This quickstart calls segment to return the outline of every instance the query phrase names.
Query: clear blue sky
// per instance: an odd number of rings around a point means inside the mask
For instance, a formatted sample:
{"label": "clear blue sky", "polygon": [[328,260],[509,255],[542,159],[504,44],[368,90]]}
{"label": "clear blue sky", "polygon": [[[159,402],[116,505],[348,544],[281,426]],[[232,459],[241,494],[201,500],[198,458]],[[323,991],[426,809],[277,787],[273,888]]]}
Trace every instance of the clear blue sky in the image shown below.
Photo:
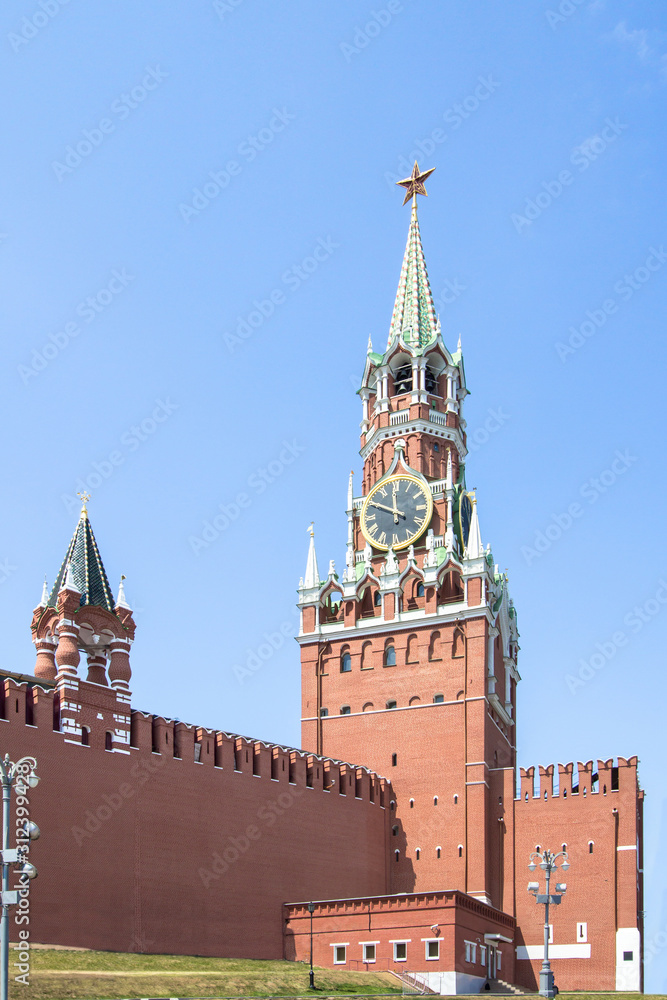
{"label": "clear blue sky", "polygon": [[[295,626],[295,589],[305,566],[308,522],[315,520],[320,569],[344,561],[348,469],[358,470],[359,382],[369,333],[378,348],[386,338],[408,225],[396,181],[418,153],[421,167],[437,166],[419,210],[427,263],[447,342],[462,338],[469,388],[466,412],[472,445],[467,483],[477,487],[482,535],[509,576],[521,630],[519,756],[524,765],[638,753],[646,796],[647,941],[667,930],[667,886],[657,853],[667,825],[663,767],[665,628],[664,306],[667,281],[664,114],[667,89],[667,15],[655,4],[610,0],[587,3],[526,2],[379,0],[376,4],[262,0],[117,0],[112,4],[19,0],[1,9],[4,173],[0,243],[4,338],[0,604],[4,668],[32,671],[29,620],[46,574],[52,583],[78,518],[71,500],[82,481],[92,487],[91,519],[114,591],[122,572],[139,625],[132,658],[134,706],[199,723],[298,746],[300,681],[297,646],[289,638],[248,678],[238,670],[270,635]],[[203,526],[242,492],[248,499],[232,526],[202,546]],[[664,951],[649,965],[648,988],[666,990]]]}

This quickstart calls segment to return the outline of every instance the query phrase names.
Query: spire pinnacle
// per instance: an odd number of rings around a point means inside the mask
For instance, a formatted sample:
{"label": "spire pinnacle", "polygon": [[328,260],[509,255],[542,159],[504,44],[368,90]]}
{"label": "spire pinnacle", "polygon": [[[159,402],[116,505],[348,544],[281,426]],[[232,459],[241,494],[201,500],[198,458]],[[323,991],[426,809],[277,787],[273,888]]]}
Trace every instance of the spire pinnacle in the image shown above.
{"label": "spire pinnacle", "polygon": [[48,604],[49,593],[47,583],[47,579],[45,575],[44,581],[41,599],[38,607],[43,607],[45,608]]}
{"label": "spire pinnacle", "polygon": [[131,610],[126,598],[124,587],[125,576],[121,575],[115,606],[129,610]]}
{"label": "spire pinnacle", "polygon": [[320,582],[315,549],[314,536],[314,522],[311,522],[309,529],[310,539],[306,570],[303,584],[305,589],[311,589],[319,587]]}
{"label": "spire pinnacle", "polygon": [[468,540],[465,553],[466,559],[474,559],[484,556],[484,550],[482,544],[477,508],[477,500],[473,494],[472,501],[473,507],[472,512]]}
{"label": "spire pinnacle", "polygon": [[[420,193],[426,194],[425,189],[421,192],[411,178],[401,183],[405,187],[408,183],[414,186],[407,191],[413,198],[409,231],[389,333],[388,348],[399,336],[408,347],[421,348],[436,338],[438,334],[438,323],[424,257],[417,214],[416,195]],[[418,176],[423,179],[431,171]]]}

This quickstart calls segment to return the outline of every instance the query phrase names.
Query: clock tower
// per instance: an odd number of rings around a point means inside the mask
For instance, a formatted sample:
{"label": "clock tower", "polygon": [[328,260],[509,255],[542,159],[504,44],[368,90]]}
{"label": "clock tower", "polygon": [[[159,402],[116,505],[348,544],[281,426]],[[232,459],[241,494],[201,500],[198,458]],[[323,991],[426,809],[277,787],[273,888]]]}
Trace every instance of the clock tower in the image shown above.
{"label": "clock tower", "polygon": [[476,498],[465,486],[466,434],[463,406],[467,392],[461,345],[452,353],[445,344],[433,301],[421,241],[416,201],[431,170],[421,173],[416,163],[411,177],[401,182],[412,205],[409,231],[385,352],[375,352],[369,342],[362,383],[361,455],[363,463],[361,496],[354,497],[352,474],[348,485],[346,563],[340,577],[332,560],[325,578],[320,578],[312,530],[305,577],[300,582],[302,689],[302,747],[344,761],[362,761],[391,780],[389,870],[392,893],[458,889],[502,909],[512,909],[513,863],[513,805],[515,782],[515,721],[518,633],[506,577],[495,568],[490,548],[482,546]]}

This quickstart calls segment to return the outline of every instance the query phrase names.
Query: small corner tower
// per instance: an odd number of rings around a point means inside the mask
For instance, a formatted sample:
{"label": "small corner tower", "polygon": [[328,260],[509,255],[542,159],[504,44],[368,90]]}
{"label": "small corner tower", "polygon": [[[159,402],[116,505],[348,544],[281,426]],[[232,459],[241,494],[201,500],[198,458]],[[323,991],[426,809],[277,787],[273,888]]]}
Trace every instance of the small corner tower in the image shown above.
{"label": "small corner tower", "polygon": [[[113,597],[88,516],[87,497],[84,493],[81,515],[50,594],[45,581],[41,600],[34,612],[31,628],[37,653],[34,676],[55,684],[54,718],[68,739],[87,744],[94,740],[108,750],[127,751],[130,741],[130,670],[129,654],[135,631],[133,616],[125,597],[122,577],[117,600]],[[86,678],[79,677],[79,665],[82,652],[88,661]]]}
{"label": "small corner tower", "polygon": [[434,307],[421,239],[416,202],[431,171],[420,172],[416,163],[411,176],[401,183],[412,202],[408,237],[385,351],[381,355],[368,348],[362,384],[361,456],[364,464],[360,497],[348,484],[346,565],[341,581],[332,566],[325,581],[318,578],[312,538],[306,579],[300,586],[302,678],[302,746],[325,755],[366,764],[390,778],[394,792],[390,868],[393,892],[459,889],[502,909],[513,877],[512,844],[518,631],[505,575],[498,573],[489,547],[483,548],[476,498],[465,484],[466,434],[463,406],[467,392],[460,344],[454,353],[447,348]]}

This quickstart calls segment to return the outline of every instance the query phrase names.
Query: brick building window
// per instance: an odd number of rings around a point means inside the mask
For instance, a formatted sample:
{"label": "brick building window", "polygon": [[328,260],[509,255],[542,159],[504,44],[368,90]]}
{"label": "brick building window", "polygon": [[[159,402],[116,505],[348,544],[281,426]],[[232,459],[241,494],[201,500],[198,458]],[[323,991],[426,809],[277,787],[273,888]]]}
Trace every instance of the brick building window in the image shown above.
{"label": "brick building window", "polygon": [[623,961],[633,961],[633,951],[624,951],[623,954]]}
{"label": "brick building window", "polygon": [[425,945],[425,956],[426,960],[437,961],[440,957],[440,941],[437,939],[433,940],[426,940]]}
{"label": "brick building window", "polygon": [[328,716],[328,708],[321,708],[320,711],[320,717],[324,717]]}
{"label": "brick building window", "polygon": [[409,804],[411,809],[414,808],[414,800],[412,797],[409,801]]}
{"label": "brick building window", "polygon": [[438,796],[434,796],[433,803],[434,807],[438,805]]}
{"label": "brick building window", "polygon": [[375,963],[376,959],[376,943],[367,943],[363,945],[363,961],[368,964]]}
{"label": "brick building window", "polygon": [[463,847],[464,846],[460,845],[458,847],[458,855],[460,859],[463,855]]}
{"label": "brick building window", "polygon": [[441,847],[438,846],[436,849],[436,855],[437,859],[440,859],[441,857]]}
{"label": "brick building window", "polygon": [[85,746],[90,746],[90,731],[88,727],[84,726],[83,725],[81,735],[81,744]]}
{"label": "brick building window", "polygon": [[486,953],[487,949],[485,945],[480,945],[480,964],[484,967],[486,964]]}
{"label": "brick building window", "polygon": [[391,757],[391,763],[393,767],[397,766],[397,754],[393,753]]}
{"label": "brick building window", "polygon": [[444,703],[444,695],[442,694],[435,694],[433,700],[434,704],[439,704]]}
{"label": "brick building window", "polygon": [[465,961],[469,963],[476,963],[476,943],[467,941],[464,942],[465,948]]}
{"label": "brick building window", "polygon": [[371,642],[365,642],[362,647],[361,656],[361,670],[369,669],[373,669],[372,658],[372,646]]}
{"label": "brick building window", "polygon": [[340,668],[340,672],[351,672],[352,668],[351,653],[350,655],[349,651],[344,651],[341,656]]}
{"label": "brick building window", "polygon": [[397,703],[395,700],[391,700],[386,702],[386,709],[394,709],[397,707]]}
{"label": "brick building window", "polygon": [[111,732],[107,731],[105,734],[105,751],[112,751],[112,746],[113,738]]}
{"label": "brick building window", "polygon": [[385,648],[384,655],[384,667],[396,666],[396,654],[395,647],[393,643],[389,643]]}
{"label": "brick building window", "polygon": [[349,705],[345,705],[340,707],[340,714],[343,715],[351,714],[351,709]]}
{"label": "brick building window", "polygon": [[594,843],[593,841],[589,841],[588,847],[589,849],[589,854],[591,854],[593,853]]}
{"label": "brick building window", "polygon": [[393,827],[392,825],[392,836],[398,836],[399,829],[398,825],[394,825]]}
{"label": "brick building window", "polygon": [[420,583],[417,584],[416,591],[415,590],[416,597],[424,597],[425,590],[424,589],[424,584],[420,582]]}
{"label": "brick building window", "polygon": [[333,945],[334,957],[334,965],[346,964],[346,949],[347,945],[339,944]]}
{"label": "brick building window", "polygon": [[400,857],[400,852],[397,848],[394,853],[395,853],[395,860],[398,864]]}
{"label": "brick building window", "polygon": [[398,941],[393,942],[394,949],[394,955],[393,957],[395,962],[403,962],[407,960],[407,941],[400,942]]}
{"label": "brick building window", "polygon": [[418,862],[420,860],[420,856],[421,852],[420,849],[416,849],[415,853],[416,859]]}
{"label": "brick building window", "polygon": [[377,607],[381,606],[382,600],[381,595],[379,590],[376,590],[374,594],[374,606]]}

